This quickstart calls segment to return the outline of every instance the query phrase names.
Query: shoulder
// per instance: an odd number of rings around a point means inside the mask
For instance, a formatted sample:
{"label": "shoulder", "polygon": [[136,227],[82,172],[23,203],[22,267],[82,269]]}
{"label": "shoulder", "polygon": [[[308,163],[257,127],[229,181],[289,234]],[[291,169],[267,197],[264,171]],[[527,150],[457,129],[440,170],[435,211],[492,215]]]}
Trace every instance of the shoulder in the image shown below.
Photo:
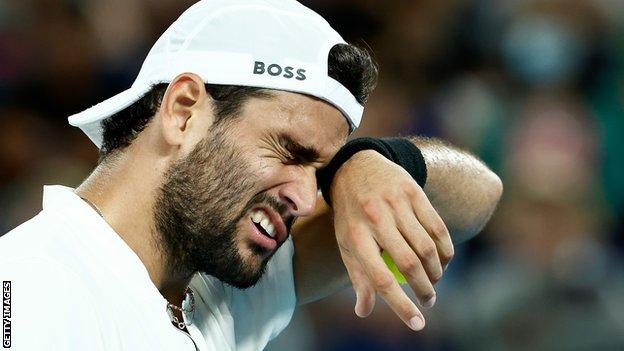
{"label": "shoulder", "polygon": [[14,229],[0,238],[0,280],[10,282],[15,343],[26,332],[36,331],[39,338],[25,337],[32,349],[40,346],[45,348],[46,342],[63,341],[78,346],[81,340],[94,339],[89,345],[91,349],[95,349],[99,338],[99,326],[100,321],[92,289],[88,288],[85,277],[77,273],[76,269],[81,269],[75,254],[79,248],[72,239],[71,229],[62,217],[52,212],[43,211]]}
{"label": "shoulder", "polygon": [[73,304],[88,304],[92,301],[91,293],[80,276],[64,264],[48,257],[25,255],[8,259],[0,258],[0,276],[3,281],[10,281],[16,302],[29,299],[28,305],[42,310],[53,309],[60,309]]}
{"label": "shoulder", "polygon": [[[20,257],[5,261],[0,259],[0,276],[4,283],[9,281],[13,325],[12,332],[15,345],[20,344],[30,349],[42,349],[57,344],[66,344],[72,348],[88,347],[89,349],[98,350],[98,346],[103,344],[100,332],[100,318],[97,311],[95,301],[90,290],[86,288],[80,277],[67,267],[56,261],[40,257]],[[33,333],[37,334],[36,338],[31,337]]]}
{"label": "shoulder", "polygon": [[[0,237],[0,249],[2,253],[0,260],[5,265],[9,265],[13,262],[32,262],[23,266],[40,265],[44,271],[50,269],[57,270],[64,269],[70,273],[70,267],[79,268],[86,259],[81,253],[84,248],[82,242],[76,239],[78,231],[68,218],[54,211],[43,210],[32,218]],[[12,265],[16,270],[19,266]]]}
{"label": "shoulder", "polygon": [[53,212],[45,211],[41,212],[0,237],[0,246],[3,252],[2,259],[6,260],[13,259],[18,259],[26,257],[40,256],[44,252],[48,252],[50,247],[54,247],[59,240],[63,241],[61,236],[68,231],[69,227],[62,216],[58,215]]}

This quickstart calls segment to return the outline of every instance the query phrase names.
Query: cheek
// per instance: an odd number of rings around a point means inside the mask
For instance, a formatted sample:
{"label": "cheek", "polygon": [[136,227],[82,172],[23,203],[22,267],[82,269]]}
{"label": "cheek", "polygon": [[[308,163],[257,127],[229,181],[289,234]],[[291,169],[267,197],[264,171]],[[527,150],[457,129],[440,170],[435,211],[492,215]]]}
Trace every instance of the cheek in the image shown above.
{"label": "cheek", "polygon": [[259,175],[261,179],[266,179],[270,178],[275,171],[277,164],[277,162],[263,159],[257,163],[258,175]]}
{"label": "cheek", "polygon": [[249,220],[246,215],[240,219],[236,225],[236,230],[232,233],[236,248],[240,251],[247,248],[248,244],[246,239],[249,235],[248,230]]}
{"label": "cheek", "polygon": [[265,159],[258,162],[258,184],[263,190],[267,190],[272,188],[278,185],[288,181],[289,177],[287,176],[292,172],[288,169],[293,166],[284,165],[281,160],[275,159]]}

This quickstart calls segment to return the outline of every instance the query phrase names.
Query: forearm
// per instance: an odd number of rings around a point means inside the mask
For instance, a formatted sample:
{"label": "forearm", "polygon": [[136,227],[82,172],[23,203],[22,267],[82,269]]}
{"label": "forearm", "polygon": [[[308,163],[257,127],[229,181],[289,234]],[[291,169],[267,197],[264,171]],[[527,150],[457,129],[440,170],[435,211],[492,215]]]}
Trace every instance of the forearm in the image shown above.
{"label": "forearm", "polygon": [[[424,157],[428,174],[426,183],[423,189],[429,200],[448,228],[455,243],[466,240],[480,231],[491,215],[502,192],[502,185],[499,178],[475,157],[466,152],[457,149],[438,140],[418,137],[409,138],[418,146]],[[295,246],[294,267],[295,281],[298,304],[304,304],[325,297],[349,285],[349,279],[339,251],[334,231],[334,223],[332,211],[319,196],[317,209],[314,215],[297,220],[292,233]],[[371,150],[360,152],[346,162],[345,166],[364,154],[377,153]]]}
{"label": "forearm", "polygon": [[498,176],[477,158],[469,153],[458,149],[438,139],[419,137],[411,137],[410,139],[422,152],[427,168],[427,180],[423,189],[432,204],[447,226],[455,243],[466,241],[482,230],[492,214],[502,193],[502,183]]}
{"label": "forearm", "polygon": [[292,233],[295,249],[293,263],[297,301],[300,305],[314,301],[329,295],[349,285],[349,279],[345,268],[341,259],[334,233],[333,219],[331,210],[320,196],[316,210],[313,215],[298,219],[293,227]]}

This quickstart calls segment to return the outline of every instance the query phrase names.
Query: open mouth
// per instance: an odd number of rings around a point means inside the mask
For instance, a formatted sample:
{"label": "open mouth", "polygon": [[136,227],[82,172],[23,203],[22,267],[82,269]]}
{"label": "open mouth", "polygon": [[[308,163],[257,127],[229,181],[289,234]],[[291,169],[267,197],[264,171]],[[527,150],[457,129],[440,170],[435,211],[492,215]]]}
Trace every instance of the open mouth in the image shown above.
{"label": "open mouth", "polygon": [[274,225],[271,222],[268,215],[262,210],[259,209],[252,212],[251,217],[252,221],[256,227],[259,231],[259,232],[268,237],[276,240],[276,236],[277,232]]}
{"label": "open mouth", "polygon": [[278,212],[269,206],[261,204],[260,205],[252,209],[249,214],[249,226],[251,230],[251,234],[250,239],[254,241],[256,245],[263,247],[266,251],[270,251],[274,250],[288,238],[288,230],[282,217]]}
{"label": "open mouth", "polygon": [[254,222],[254,224],[260,233],[264,234],[263,235],[272,239],[275,239],[275,237],[268,233],[266,229],[259,223]]}

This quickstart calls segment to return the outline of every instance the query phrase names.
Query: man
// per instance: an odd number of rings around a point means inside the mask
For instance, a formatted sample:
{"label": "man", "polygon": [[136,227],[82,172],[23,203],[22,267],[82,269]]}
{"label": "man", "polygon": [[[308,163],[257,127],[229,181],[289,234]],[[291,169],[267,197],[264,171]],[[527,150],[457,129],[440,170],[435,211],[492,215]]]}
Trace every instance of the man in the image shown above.
{"label": "man", "polygon": [[[70,118],[70,123],[81,128],[100,149],[99,165],[77,189],[54,186],[44,187],[43,212],[1,238],[0,278],[12,282],[12,345],[15,349],[162,350],[254,350],[261,349],[287,325],[297,302],[304,303],[326,296],[352,282],[357,295],[356,314],[366,317],[373,309],[375,293],[379,293],[409,328],[421,330],[425,320],[415,304],[407,297],[382,260],[380,249],[390,254],[425,308],[435,304],[434,286],[454,252],[448,229],[426,196],[421,185],[454,234],[472,236],[486,223],[501,194],[500,180],[474,157],[431,139],[360,140],[343,146],[349,134],[359,125],[363,106],[375,83],[377,71],[368,53],[345,43],[321,17],[296,2],[281,0],[204,0],[187,10],[160,38],[149,53],[132,88]],[[332,209],[318,196],[317,171],[322,170],[320,185]]]}

